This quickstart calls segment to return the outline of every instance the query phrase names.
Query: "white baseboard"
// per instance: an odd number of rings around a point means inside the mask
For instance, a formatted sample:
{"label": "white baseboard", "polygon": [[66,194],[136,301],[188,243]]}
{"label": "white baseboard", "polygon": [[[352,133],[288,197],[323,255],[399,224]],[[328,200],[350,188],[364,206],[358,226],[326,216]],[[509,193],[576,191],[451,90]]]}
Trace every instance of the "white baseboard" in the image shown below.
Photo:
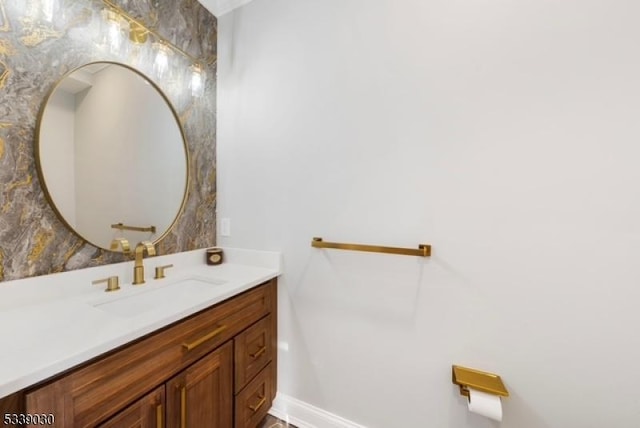
{"label": "white baseboard", "polygon": [[271,415],[300,428],[367,428],[363,426],[350,421],[309,404],[279,392],[269,412]]}

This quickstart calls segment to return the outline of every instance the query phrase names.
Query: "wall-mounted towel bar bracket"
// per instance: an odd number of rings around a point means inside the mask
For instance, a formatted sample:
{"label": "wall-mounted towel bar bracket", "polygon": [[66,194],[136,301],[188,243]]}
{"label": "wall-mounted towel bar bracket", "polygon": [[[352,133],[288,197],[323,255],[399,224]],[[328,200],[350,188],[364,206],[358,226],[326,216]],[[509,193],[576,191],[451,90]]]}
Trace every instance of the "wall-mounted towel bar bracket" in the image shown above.
{"label": "wall-mounted towel bar bracket", "polygon": [[418,249],[393,247],[377,246],[372,245],[354,244],[327,242],[320,237],[314,237],[311,243],[312,247],[317,248],[337,249],[344,250],[359,251],[383,253],[388,254],[405,255],[425,257],[431,256],[431,245],[423,244],[419,245]]}

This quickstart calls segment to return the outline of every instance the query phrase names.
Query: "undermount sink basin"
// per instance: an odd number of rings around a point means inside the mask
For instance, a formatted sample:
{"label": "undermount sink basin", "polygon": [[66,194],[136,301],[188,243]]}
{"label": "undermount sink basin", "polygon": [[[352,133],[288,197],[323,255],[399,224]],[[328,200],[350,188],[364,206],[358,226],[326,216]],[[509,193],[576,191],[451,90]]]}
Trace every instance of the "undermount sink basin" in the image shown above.
{"label": "undermount sink basin", "polygon": [[223,280],[206,278],[199,278],[193,277],[163,285],[158,285],[150,281],[139,287],[145,287],[134,294],[93,304],[95,308],[117,315],[127,317],[136,316],[162,307],[169,308],[173,308],[196,304],[200,302],[203,294],[211,289],[212,286],[224,285],[227,281]]}

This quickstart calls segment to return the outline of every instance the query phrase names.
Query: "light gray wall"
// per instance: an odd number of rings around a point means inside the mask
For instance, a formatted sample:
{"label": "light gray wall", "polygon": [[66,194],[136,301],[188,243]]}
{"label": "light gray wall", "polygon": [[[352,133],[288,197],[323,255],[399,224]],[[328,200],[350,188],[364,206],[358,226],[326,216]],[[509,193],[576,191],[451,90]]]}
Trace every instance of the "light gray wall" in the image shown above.
{"label": "light gray wall", "polygon": [[[219,218],[232,218],[231,237],[219,237],[219,245],[283,250],[286,270],[281,282],[279,391],[371,428],[405,427],[474,428],[499,426],[467,412],[465,401],[451,383],[451,364],[467,365],[501,374],[512,396],[504,401],[504,428],[591,428],[640,426],[636,388],[640,375],[634,368],[640,359],[639,311],[640,207],[640,145],[640,57],[637,53],[639,3],[622,0],[542,1],[349,0],[259,0],[220,18],[218,124]],[[421,243],[433,244],[433,257],[427,261],[415,258],[311,249],[312,236],[339,241],[413,247]]]}

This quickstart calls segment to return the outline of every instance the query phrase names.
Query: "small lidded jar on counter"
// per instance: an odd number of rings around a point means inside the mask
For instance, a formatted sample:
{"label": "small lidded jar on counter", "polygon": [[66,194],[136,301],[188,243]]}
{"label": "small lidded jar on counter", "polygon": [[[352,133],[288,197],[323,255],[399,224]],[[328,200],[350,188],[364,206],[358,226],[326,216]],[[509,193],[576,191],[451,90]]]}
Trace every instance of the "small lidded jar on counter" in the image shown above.
{"label": "small lidded jar on counter", "polygon": [[210,248],[206,250],[206,261],[208,265],[218,265],[222,263],[223,261],[223,250],[220,248]]}

